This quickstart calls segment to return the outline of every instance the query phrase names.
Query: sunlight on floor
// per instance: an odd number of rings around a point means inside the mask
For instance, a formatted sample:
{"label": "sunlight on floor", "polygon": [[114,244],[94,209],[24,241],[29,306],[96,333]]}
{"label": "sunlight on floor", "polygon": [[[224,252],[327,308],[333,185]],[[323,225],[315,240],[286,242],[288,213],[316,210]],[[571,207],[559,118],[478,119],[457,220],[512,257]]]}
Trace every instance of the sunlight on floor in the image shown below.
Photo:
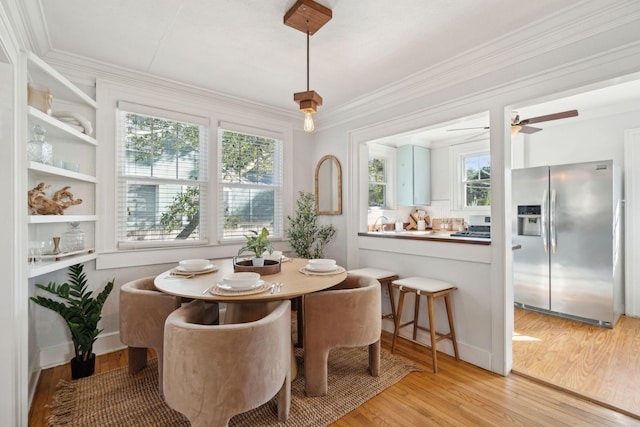
{"label": "sunlight on floor", "polygon": [[540,341],[540,339],[534,337],[518,334],[520,333],[514,332],[513,341]]}

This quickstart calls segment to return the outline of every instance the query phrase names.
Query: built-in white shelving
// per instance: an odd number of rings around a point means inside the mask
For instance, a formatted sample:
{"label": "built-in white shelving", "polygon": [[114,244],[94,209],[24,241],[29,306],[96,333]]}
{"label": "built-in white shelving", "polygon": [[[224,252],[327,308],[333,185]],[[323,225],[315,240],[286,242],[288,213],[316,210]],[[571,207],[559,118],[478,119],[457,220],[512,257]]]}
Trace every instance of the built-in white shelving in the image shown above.
{"label": "built-in white shelving", "polygon": [[97,220],[97,215],[30,215],[28,221],[29,224],[50,224],[59,223],[82,222],[92,222]]}
{"label": "built-in white shelving", "polygon": [[93,252],[79,255],[74,255],[62,258],[58,261],[50,260],[44,260],[40,262],[34,267],[30,267],[28,275],[29,278],[35,277],[69,267],[69,266],[93,260],[97,257],[97,253]]}
{"label": "built-in white shelving", "polygon": [[[32,161],[28,161],[25,167],[28,171],[30,185],[29,189],[38,182],[46,182],[79,187],[83,196],[88,196],[89,203],[79,211],[87,214],[75,215],[28,215],[25,220],[29,226],[29,240],[48,241],[54,236],[64,236],[64,225],[73,222],[85,223],[84,230],[87,244],[92,247],[72,254],[62,254],[58,257],[46,257],[35,265],[30,265],[28,276],[32,278],[95,259],[97,255],[94,249],[96,224],[95,206],[90,203],[96,199],[97,179],[95,175],[97,140],[91,136],[83,133],[63,122],[31,106],[26,106],[25,112],[28,120],[29,131],[37,124],[46,130],[46,141],[53,145],[54,155],[59,152],[63,160],[61,166],[69,162],[76,167],[71,170]],[[97,102],[33,53],[29,53],[27,60],[28,79],[30,83],[48,88],[53,96],[54,106],[58,100],[65,110],[76,110],[84,114],[94,112],[98,109]],[[89,174],[77,172],[75,170],[89,171]]]}
{"label": "built-in white shelving", "polygon": [[31,161],[29,164],[29,170],[33,172],[38,175],[47,176],[51,176],[67,178],[82,181],[93,183],[96,183],[97,181],[96,177],[48,165],[36,162]]}
{"label": "built-in white shelving", "polygon": [[93,145],[97,145],[97,141],[92,137],[77,130],[52,116],[48,115],[33,107],[29,106],[28,109],[28,115],[33,124],[39,124],[47,129],[47,138],[73,138],[87,143]]}

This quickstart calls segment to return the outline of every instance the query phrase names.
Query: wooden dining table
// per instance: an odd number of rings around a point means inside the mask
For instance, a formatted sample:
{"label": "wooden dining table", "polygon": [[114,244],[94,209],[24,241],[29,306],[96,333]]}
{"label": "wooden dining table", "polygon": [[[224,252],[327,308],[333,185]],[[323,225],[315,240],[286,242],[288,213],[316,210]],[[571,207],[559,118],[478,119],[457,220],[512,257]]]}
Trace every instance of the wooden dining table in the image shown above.
{"label": "wooden dining table", "polygon": [[[281,271],[277,273],[268,275],[260,275],[266,284],[263,291],[246,295],[242,293],[232,293],[220,294],[216,293],[216,286],[225,276],[234,272],[234,258],[212,260],[211,263],[216,270],[205,274],[190,274],[186,272],[177,272],[175,267],[159,274],[154,280],[155,288],[165,293],[189,299],[196,299],[222,303],[226,303],[224,323],[243,323],[257,320],[267,315],[277,306],[278,302],[287,299],[297,301],[297,343],[301,346],[304,317],[302,298],[307,294],[329,288],[345,280],[347,274],[344,268],[340,267],[335,272],[325,273],[319,273],[309,272],[304,268],[309,260],[297,258],[285,259],[281,264]],[[296,365],[292,362],[292,379],[296,374]],[[272,292],[271,284],[282,284]]]}
{"label": "wooden dining table", "polygon": [[275,274],[261,276],[261,279],[268,283],[282,283],[278,291],[271,293],[271,289],[267,287],[263,292],[246,295],[242,293],[234,294],[215,294],[215,287],[224,276],[234,272],[234,258],[212,260],[211,264],[217,267],[216,271],[205,274],[190,274],[186,272],[181,272],[177,276],[175,267],[159,274],[154,281],[155,287],[162,292],[186,298],[228,303],[232,304],[263,303],[297,298],[306,294],[326,289],[343,281],[347,274],[342,267],[337,272],[323,273],[317,273],[309,272],[303,269],[309,260],[298,258],[285,259],[281,264],[281,271]]}

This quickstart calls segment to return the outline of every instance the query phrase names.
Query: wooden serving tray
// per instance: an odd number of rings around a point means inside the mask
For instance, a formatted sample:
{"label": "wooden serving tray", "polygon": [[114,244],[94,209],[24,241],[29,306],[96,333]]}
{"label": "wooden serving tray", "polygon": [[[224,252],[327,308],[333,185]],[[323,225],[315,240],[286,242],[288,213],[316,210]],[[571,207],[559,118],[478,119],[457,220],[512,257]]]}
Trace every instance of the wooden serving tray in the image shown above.
{"label": "wooden serving tray", "polygon": [[274,274],[281,272],[281,265],[280,261],[272,260],[265,259],[263,267],[257,267],[252,265],[252,260],[238,260],[234,259],[234,272],[253,272],[258,273],[262,276]]}

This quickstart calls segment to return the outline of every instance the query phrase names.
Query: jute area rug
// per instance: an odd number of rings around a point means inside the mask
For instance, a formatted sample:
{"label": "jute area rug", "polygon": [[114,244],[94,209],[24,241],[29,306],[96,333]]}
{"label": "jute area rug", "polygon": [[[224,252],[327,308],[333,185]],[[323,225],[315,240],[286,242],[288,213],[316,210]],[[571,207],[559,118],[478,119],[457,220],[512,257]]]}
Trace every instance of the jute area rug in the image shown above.
{"label": "jute area rug", "polygon": [[[130,376],[126,367],[74,381],[61,381],[53,399],[51,416],[48,421],[50,426],[96,427],[107,426],[144,426],[165,427],[190,426],[189,422],[184,416],[170,408],[160,396],[157,390],[157,360],[153,359],[146,368],[134,376]],[[295,348],[299,374],[292,383],[292,398],[290,415],[286,424],[278,422],[275,398],[260,407],[232,418],[230,426],[286,426],[307,427],[325,426],[337,420],[382,391],[397,382],[411,372],[419,370],[416,366],[382,350],[380,377],[371,377],[368,371],[368,352],[367,347],[348,349],[336,349],[330,352],[329,359],[328,396],[310,398],[305,395],[304,370],[302,366],[302,349]]]}

